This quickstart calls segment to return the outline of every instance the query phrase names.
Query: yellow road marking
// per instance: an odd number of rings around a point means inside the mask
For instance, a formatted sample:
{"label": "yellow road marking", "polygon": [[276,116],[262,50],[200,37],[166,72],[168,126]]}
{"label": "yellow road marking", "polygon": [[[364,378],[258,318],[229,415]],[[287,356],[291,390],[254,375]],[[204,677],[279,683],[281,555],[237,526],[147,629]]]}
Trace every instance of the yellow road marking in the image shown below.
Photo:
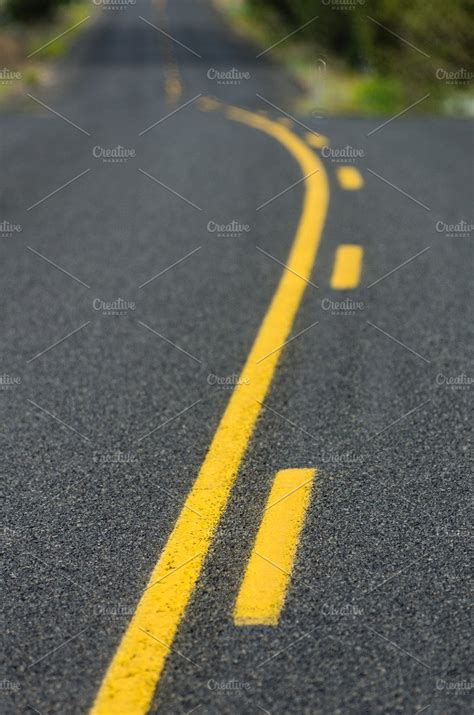
{"label": "yellow road marking", "polygon": [[179,77],[178,70],[175,68],[168,68],[167,73],[165,84],[165,90],[169,103],[176,105],[182,93],[182,84]]}
{"label": "yellow road marking", "polygon": [[294,561],[296,551],[310,497],[312,483],[316,473],[316,469],[287,469],[278,472],[269,496],[264,514],[239,592],[234,611],[234,622],[238,625],[277,625],[284,603]]}
{"label": "yellow road marking", "polygon": [[[164,71],[165,77],[165,93],[168,103],[172,106],[176,105],[181,96],[183,90],[180,72],[175,57],[174,48],[172,39],[168,36],[163,38],[163,42],[165,58],[165,67]],[[168,30],[167,9],[167,0],[157,0],[157,4],[161,18],[162,25]]]}
{"label": "yellow road marking", "polygon": [[285,117],[279,117],[276,121],[281,124],[285,126],[290,128],[293,126],[293,122],[292,119]]}
{"label": "yellow road marking", "polygon": [[358,190],[364,186],[364,179],[358,169],[352,166],[341,166],[336,169],[337,177],[342,188],[349,190]]}
{"label": "yellow road marking", "polygon": [[326,136],[320,134],[316,134],[311,132],[306,132],[305,138],[308,144],[313,147],[320,149],[326,146],[329,146],[330,142]]}
{"label": "yellow road marking", "polygon": [[216,99],[210,96],[202,96],[198,101],[199,108],[203,111],[212,111],[220,107],[220,102]]}
{"label": "yellow road marking", "polygon": [[340,290],[353,289],[359,285],[362,267],[363,253],[363,247],[353,244],[343,244],[337,247],[335,262],[331,278],[331,288]]}
{"label": "yellow road marking", "polygon": [[301,139],[285,127],[259,115],[233,107],[229,112],[232,119],[265,132],[283,145],[298,163],[305,179],[302,212],[287,264],[243,368],[240,381],[231,396],[195,482],[164,548],[105,676],[91,711],[92,715],[142,715],[147,712],[174,638],[199,576],[216,527],[226,506],[240,466],[277,366],[282,350],[277,350],[261,363],[256,361],[287,340],[311,274],[320,242],[329,200],[329,187],[323,164]]}

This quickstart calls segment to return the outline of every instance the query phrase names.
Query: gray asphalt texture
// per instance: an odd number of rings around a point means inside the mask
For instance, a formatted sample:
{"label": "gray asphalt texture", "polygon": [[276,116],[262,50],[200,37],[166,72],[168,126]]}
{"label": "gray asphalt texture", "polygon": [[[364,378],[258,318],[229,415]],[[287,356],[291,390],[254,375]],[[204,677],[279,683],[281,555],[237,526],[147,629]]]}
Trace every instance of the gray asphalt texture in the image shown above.
{"label": "gray asphalt texture", "polygon": [[[191,104],[145,134],[138,134],[172,110],[164,94],[169,53],[164,36],[139,19],[139,14],[162,27],[158,7],[145,0],[120,11],[101,10],[56,72],[54,85],[31,93],[91,134],[87,136],[28,98],[1,115],[3,176],[0,219],[23,228],[1,238],[2,356],[2,389],[0,403],[5,503],[2,520],[5,608],[1,704],[4,713],[86,713],[201,464],[230,394],[208,378],[239,373],[280,277],[282,269],[256,249],[256,245],[285,261],[301,212],[302,183],[257,213],[256,207],[302,177],[295,160],[271,137]],[[472,223],[472,125],[465,121],[407,116],[366,137],[382,120],[316,118],[316,114],[300,120],[331,138],[331,147],[363,150],[356,163],[367,183],[360,192],[340,189],[331,157],[324,159],[331,186],[330,209],[315,270],[292,332],[320,322],[286,347],[266,402],[274,411],[263,411],[204,570],[160,682],[151,713],[296,713],[358,715],[425,712],[438,715],[470,713],[469,623],[470,498],[472,399],[472,234],[451,236],[437,224]],[[278,67],[231,34],[209,1],[181,0],[167,6],[167,31],[203,57],[172,45],[183,84],[182,102],[202,93],[254,111],[268,109],[257,94],[288,110],[298,90]],[[317,467],[318,475],[281,623],[276,628],[236,628],[232,621],[232,608],[273,476],[282,467]],[[346,293],[330,291],[329,283],[336,247],[342,243],[362,244],[365,252],[361,287]],[[228,223],[234,219],[251,227],[243,236],[222,238],[207,229],[209,221]],[[136,152],[123,163],[106,163],[93,155],[93,147],[113,148],[119,144]],[[233,69],[251,74],[236,85],[221,85],[207,77],[208,69]],[[115,317],[94,309],[94,299],[133,303]],[[139,286],[199,246],[199,251],[146,286]],[[327,309],[328,302],[349,298],[359,305],[353,310]],[[366,287],[428,246],[429,250],[372,287]],[[138,171],[139,167],[202,209],[198,210]],[[29,211],[34,203],[89,168],[89,172]],[[88,285],[80,284],[30,251],[36,250]],[[139,324],[140,320],[194,357],[189,357]],[[423,204],[426,209],[369,172],[369,168]],[[36,359],[30,359],[81,326],[79,331]]]}

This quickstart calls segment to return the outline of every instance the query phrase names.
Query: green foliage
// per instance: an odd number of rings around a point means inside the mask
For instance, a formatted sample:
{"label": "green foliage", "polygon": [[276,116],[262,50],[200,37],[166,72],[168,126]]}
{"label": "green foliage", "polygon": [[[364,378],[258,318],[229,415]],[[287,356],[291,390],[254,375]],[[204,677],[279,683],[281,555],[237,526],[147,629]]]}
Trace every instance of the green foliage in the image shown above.
{"label": "green foliage", "polygon": [[394,112],[404,103],[404,90],[399,81],[395,78],[383,78],[378,76],[363,78],[356,83],[353,92],[352,101],[353,107],[364,107],[365,112],[376,115]]}
{"label": "green foliage", "polygon": [[411,0],[328,0],[248,0],[248,5],[260,15],[265,7],[278,14],[286,26],[294,29],[309,21],[308,26],[294,35],[294,41],[310,42],[317,52],[327,52],[333,57],[343,59],[350,67],[369,70],[380,75],[393,75],[403,82],[410,95],[410,86],[419,86],[421,82],[435,82],[435,72],[438,67],[454,70],[460,69],[473,70],[470,48],[474,25],[472,0]]}

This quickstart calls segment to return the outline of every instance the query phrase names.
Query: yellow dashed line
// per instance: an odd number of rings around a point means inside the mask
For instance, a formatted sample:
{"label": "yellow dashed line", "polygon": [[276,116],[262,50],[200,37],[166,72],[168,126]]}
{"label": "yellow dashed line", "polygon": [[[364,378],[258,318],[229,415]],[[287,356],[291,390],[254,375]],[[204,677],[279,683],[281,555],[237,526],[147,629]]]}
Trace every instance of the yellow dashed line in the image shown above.
{"label": "yellow dashed line", "polygon": [[167,72],[165,90],[167,97],[169,102],[176,105],[182,93],[182,84],[180,80],[178,70],[171,67]]}
{"label": "yellow dashed line", "polygon": [[363,257],[363,247],[353,244],[343,244],[337,247],[335,262],[331,278],[331,288],[341,290],[352,289],[358,286],[361,274]]}
{"label": "yellow dashed line", "polygon": [[316,134],[311,132],[307,132],[305,136],[306,142],[311,146],[320,149],[326,146],[329,146],[330,142],[326,136],[320,134]]}
{"label": "yellow dashed line", "polygon": [[340,166],[336,168],[336,174],[341,187],[347,190],[358,190],[364,186],[364,179],[358,169],[352,166]]}
{"label": "yellow dashed line", "polygon": [[[165,77],[165,93],[167,100],[170,105],[176,105],[182,94],[183,89],[180,72],[176,61],[172,39],[168,36],[163,38],[164,53],[166,62],[164,71]],[[166,12],[167,0],[157,0],[157,4],[162,20],[162,25],[168,30],[168,24]]]}
{"label": "yellow dashed line", "polygon": [[277,473],[267,503],[263,518],[248,564],[236,603],[234,613],[234,622],[238,625],[277,625],[284,603],[297,547],[310,497],[312,483],[316,472],[314,469],[286,469]]}
{"label": "yellow dashed line", "polygon": [[285,117],[279,117],[276,121],[286,127],[290,128],[293,126],[293,122],[292,119]]}
{"label": "yellow dashed line", "polygon": [[[323,164],[301,139],[287,128],[268,119],[245,110],[233,108],[231,118],[266,133],[282,144],[298,163],[304,177],[304,194],[302,212],[287,264],[242,371],[241,377],[231,396],[195,482],[186,499],[179,517],[155,567],[110,665],[91,711],[93,715],[143,715],[148,710],[178,627],[182,619],[198,579],[215,530],[226,506],[242,460],[245,454],[264,400],[270,387],[282,350],[273,351],[275,344],[283,345],[288,338],[313,268],[320,242],[329,200],[329,187]],[[268,359],[259,362],[260,356],[268,354]]]}
{"label": "yellow dashed line", "polygon": [[205,96],[198,99],[198,104],[201,110],[206,111],[211,111],[215,110],[219,108],[220,104],[219,100],[209,96]]}

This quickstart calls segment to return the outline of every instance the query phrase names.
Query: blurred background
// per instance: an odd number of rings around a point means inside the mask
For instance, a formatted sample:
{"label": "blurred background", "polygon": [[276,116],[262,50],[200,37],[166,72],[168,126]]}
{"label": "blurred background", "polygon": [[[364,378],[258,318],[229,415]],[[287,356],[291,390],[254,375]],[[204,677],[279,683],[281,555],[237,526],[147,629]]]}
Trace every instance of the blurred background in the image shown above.
{"label": "blurred background", "polygon": [[[418,102],[413,111],[458,116],[474,116],[474,96],[472,85],[474,65],[470,51],[474,26],[474,3],[470,0],[335,0],[211,0],[224,15],[230,25],[262,51],[275,45],[264,54],[282,63],[303,89],[300,112],[365,115],[392,114]],[[102,0],[0,0],[0,65],[2,73],[0,100],[25,91],[25,87],[47,81],[55,59],[65,53],[68,47],[87,26],[82,20],[98,11]],[[107,0],[119,4],[121,0]]]}
{"label": "blurred background", "polygon": [[306,90],[311,105],[330,113],[371,115],[398,112],[428,93],[429,97],[420,104],[419,111],[471,116],[474,112],[472,44],[474,24],[474,3],[470,0],[358,0],[216,0],[241,31],[253,37],[264,47],[269,47],[294,30],[301,28],[270,51],[288,67]]}
{"label": "blurred background", "polygon": [[77,36],[94,6],[93,0],[0,0],[0,102],[4,103],[18,96],[23,96],[25,91],[39,84],[49,82],[54,65],[54,60],[63,55]]}

